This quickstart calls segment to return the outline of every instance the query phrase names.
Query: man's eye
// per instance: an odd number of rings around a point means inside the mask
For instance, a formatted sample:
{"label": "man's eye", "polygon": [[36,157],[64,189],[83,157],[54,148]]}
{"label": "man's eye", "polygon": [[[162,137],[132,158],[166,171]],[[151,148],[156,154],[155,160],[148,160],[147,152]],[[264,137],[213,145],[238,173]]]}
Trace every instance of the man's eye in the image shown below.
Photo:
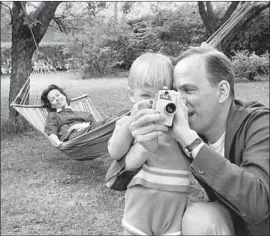
{"label": "man's eye", "polygon": [[142,94],[141,96],[145,98],[150,98],[150,95],[148,94]]}
{"label": "man's eye", "polygon": [[184,92],[189,93],[190,93],[195,90],[190,88],[186,88],[185,87]]}

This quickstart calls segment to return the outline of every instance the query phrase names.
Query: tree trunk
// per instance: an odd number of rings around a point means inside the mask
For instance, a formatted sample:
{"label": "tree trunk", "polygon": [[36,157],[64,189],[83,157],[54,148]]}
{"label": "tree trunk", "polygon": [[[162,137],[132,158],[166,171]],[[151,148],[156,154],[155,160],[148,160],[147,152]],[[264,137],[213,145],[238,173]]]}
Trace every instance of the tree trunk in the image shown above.
{"label": "tree trunk", "polygon": [[116,0],[114,3],[114,18],[116,25],[118,21],[118,3]]}
{"label": "tree trunk", "polygon": [[[24,18],[27,14],[24,12],[25,6],[25,2],[13,2],[12,13],[12,46],[11,50],[12,66],[10,81],[9,106],[13,101],[23,85],[29,77],[33,69],[31,63],[32,57],[36,48],[35,42],[29,28],[25,23]],[[35,25],[32,29],[37,44],[38,46],[45,33],[53,17],[57,7],[61,2],[47,2],[45,3],[41,3],[39,7],[31,14],[41,23]],[[25,122],[21,118],[17,112],[11,107],[9,107],[9,130],[13,132],[19,132],[25,129]]]}
{"label": "tree trunk", "polygon": [[223,52],[225,52],[226,51],[237,36],[237,35],[245,30],[245,28],[249,22],[257,16],[264,10],[268,8],[270,8],[270,2],[264,3],[265,2],[261,2],[253,7],[243,18],[231,31],[224,39],[221,43],[221,47]]}

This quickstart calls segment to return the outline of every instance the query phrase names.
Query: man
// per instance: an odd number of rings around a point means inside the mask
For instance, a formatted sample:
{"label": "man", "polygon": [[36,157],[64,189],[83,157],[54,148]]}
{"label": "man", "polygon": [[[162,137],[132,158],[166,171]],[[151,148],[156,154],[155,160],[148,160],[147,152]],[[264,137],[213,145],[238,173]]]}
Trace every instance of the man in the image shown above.
{"label": "man", "polygon": [[[209,46],[190,49],[181,56],[174,70],[174,89],[180,92],[180,97],[177,104],[178,108],[171,130],[173,136],[186,151],[191,161],[190,170],[197,180],[205,189],[211,202],[205,203],[193,203],[187,209],[183,218],[182,235],[269,235],[269,109],[258,103],[244,103],[234,98],[234,78],[232,68],[229,60],[224,54]],[[166,131],[167,127],[163,127],[155,123],[165,118],[149,107],[151,102],[145,101],[143,105],[147,108],[138,111],[133,117],[129,128],[135,139],[148,150],[154,151],[160,133]],[[135,171],[124,170],[124,163],[116,174],[118,184],[127,184],[126,176],[133,175]]]}

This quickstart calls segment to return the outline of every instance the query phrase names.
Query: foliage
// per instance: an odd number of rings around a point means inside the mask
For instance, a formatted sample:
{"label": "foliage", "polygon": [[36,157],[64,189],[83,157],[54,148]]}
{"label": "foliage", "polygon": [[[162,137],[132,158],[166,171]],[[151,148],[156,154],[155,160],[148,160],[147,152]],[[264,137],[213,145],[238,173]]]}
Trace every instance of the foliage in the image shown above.
{"label": "foliage", "polygon": [[[34,66],[38,64],[41,60],[44,60],[54,67],[57,70],[64,70],[69,69],[68,66],[68,62],[70,55],[66,54],[63,53],[64,44],[62,43],[58,43],[50,42],[48,43],[41,43],[38,51],[36,50],[33,56],[32,61],[32,65]],[[11,50],[10,45],[5,45],[4,47],[0,47],[2,48],[1,53],[1,74],[10,74],[11,72]]]}
{"label": "foliage", "polygon": [[11,72],[11,49],[7,47],[3,48],[1,44],[1,74],[10,74]]}
{"label": "foliage", "polygon": [[251,81],[254,81],[258,75],[262,75],[264,74],[269,75],[269,55],[268,51],[264,54],[260,56],[256,55],[255,52],[249,53],[249,51],[248,50],[244,50],[242,51],[238,51],[234,52],[235,54],[232,58],[232,62],[234,70],[236,76],[241,78],[245,78]]}
{"label": "foliage", "polygon": [[[4,42],[10,41],[11,43],[11,18],[10,13],[8,7],[1,5],[0,4],[1,12],[1,42],[6,41]],[[2,49],[2,44],[1,47]]]}
{"label": "foliage", "polygon": [[242,31],[238,33],[238,34],[236,38],[232,43],[229,49],[228,50],[240,51],[241,50],[247,50],[251,53],[253,51],[258,55],[264,54],[266,50],[270,48],[270,44],[269,15],[269,9],[267,9],[262,12],[257,17],[250,21]]}
{"label": "foliage", "polygon": [[184,50],[189,46],[193,45],[198,45],[206,39],[204,27],[200,19],[200,16],[196,5],[187,3],[177,7],[176,10],[156,10],[157,14],[155,18],[157,23],[157,33],[158,39],[162,40],[162,46],[168,54],[172,56],[177,56],[180,52]]}
{"label": "foliage", "polygon": [[87,74],[94,76],[103,76],[113,72],[113,69],[117,62],[122,62],[120,61],[126,60],[127,54],[127,49],[129,38],[128,26],[122,22],[118,24],[112,19],[106,22],[106,20],[101,16],[90,17],[89,16],[83,19],[89,23],[84,25],[84,30],[80,33],[76,34],[68,43],[64,50],[64,53],[68,53],[73,56],[69,60],[69,64],[71,68],[75,69],[79,69],[83,70]]}
{"label": "foliage", "polygon": [[[199,45],[207,39],[207,34],[199,13],[198,7],[196,3],[154,2],[150,4],[150,12],[143,15],[141,10],[145,7],[143,2],[127,2],[119,3],[119,15],[123,14],[121,19],[116,23],[113,18],[106,17],[101,13],[113,4],[109,2],[64,2],[58,7],[61,8],[57,14],[56,18],[62,25],[61,29],[65,28],[68,36],[58,30],[59,25],[56,20],[52,22],[43,40],[51,41],[64,42],[68,41],[68,44],[62,47],[39,48],[44,55],[44,58],[52,62],[57,69],[81,69],[86,73],[92,76],[102,76],[111,73],[115,73],[116,70],[128,70],[135,58],[147,51],[160,52],[170,56],[177,57],[181,51],[185,50],[187,47]],[[243,31],[239,32],[237,36],[225,53],[232,56],[230,50],[239,51],[246,49],[259,55],[263,54],[270,45],[269,24],[269,11],[266,10],[249,23]],[[2,6],[1,11],[2,15],[1,28],[2,37],[6,40],[11,40],[10,27],[10,17],[8,8]],[[213,12],[216,18],[216,24],[219,25],[230,3],[212,3],[213,7]],[[11,61],[5,48],[1,54],[1,70],[3,74],[9,71]],[[33,63],[36,63],[36,56],[34,56]],[[32,20],[32,24],[38,23]]]}

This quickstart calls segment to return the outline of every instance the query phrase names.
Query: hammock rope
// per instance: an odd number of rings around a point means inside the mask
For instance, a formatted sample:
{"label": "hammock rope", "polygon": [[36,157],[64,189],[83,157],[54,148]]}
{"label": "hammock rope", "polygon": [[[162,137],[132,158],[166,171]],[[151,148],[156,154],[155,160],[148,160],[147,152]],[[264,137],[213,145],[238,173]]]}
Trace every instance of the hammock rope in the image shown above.
{"label": "hammock rope", "polygon": [[216,47],[225,37],[236,25],[251,9],[253,4],[250,2],[244,2],[239,8],[239,9],[232,14],[227,21],[225,21],[223,25],[216,31],[210,36],[206,42],[207,43],[214,47]]}
{"label": "hammock rope", "polygon": [[[77,160],[91,160],[101,156],[107,153],[107,145],[108,141],[111,136],[115,126],[115,122],[123,116],[130,113],[129,111],[121,116],[119,116],[106,124],[91,131],[66,142],[59,146],[59,149],[66,155],[72,159]],[[42,59],[33,66],[33,71],[22,87],[12,103],[11,106],[20,114],[37,130],[43,135],[55,146],[57,145],[52,141],[48,135],[44,133],[44,129],[48,112],[40,103],[40,92],[36,98],[36,99],[31,100],[32,106],[30,103],[30,78],[34,75],[40,75],[37,77],[41,80],[40,74],[46,75],[49,72],[56,71],[54,67],[44,60]],[[244,2],[231,16],[206,42],[215,48],[225,37],[247,13],[252,7],[253,2]],[[88,95],[75,96],[71,101],[71,107],[75,110],[90,112],[96,121],[102,120],[103,118],[94,106]],[[29,27],[37,48],[37,53],[40,53],[31,28]],[[77,90],[75,95],[80,94],[79,90],[74,87],[72,91]],[[27,103],[29,97],[29,104],[25,104]]]}

